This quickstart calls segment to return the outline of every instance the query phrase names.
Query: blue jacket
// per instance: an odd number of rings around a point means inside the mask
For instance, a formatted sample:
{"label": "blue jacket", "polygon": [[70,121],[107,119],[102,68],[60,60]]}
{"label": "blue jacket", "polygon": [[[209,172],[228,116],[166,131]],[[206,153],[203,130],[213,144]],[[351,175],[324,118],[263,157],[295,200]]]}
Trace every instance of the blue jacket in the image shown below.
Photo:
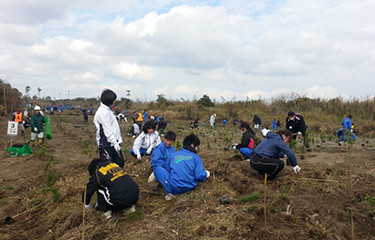
{"label": "blue jacket", "polygon": [[172,154],[176,152],[175,148],[173,146],[167,147],[165,143],[166,142],[163,142],[155,147],[152,153],[151,160],[151,167],[153,168],[158,167],[156,166],[162,167],[168,170],[169,166],[169,160]]}
{"label": "blue jacket", "polygon": [[290,162],[293,167],[297,165],[297,161],[294,153],[287,144],[283,141],[282,137],[275,133],[270,131],[266,134],[266,139],[264,140],[255,148],[254,153],[264,158],[271,159],[283,157],[283,154],[287,155],[288,159],[289,157]]}
{"label": "blue jacket", "polygon": [[341,123],[344,129],[351,130],[352,126],[352,122],[350,118],[347,118],[343,119]]}
{"label": "blue jacket", "polygon": [[207,176],[207,174],[204,168],[201,158],[195,153],[193,148],[184,146],[180,151],[173,153],[170,159],[170,175],[169,182],[172,186],[176,187],[180,187],[192,189],[195,189],[198,181],[204,182]]}

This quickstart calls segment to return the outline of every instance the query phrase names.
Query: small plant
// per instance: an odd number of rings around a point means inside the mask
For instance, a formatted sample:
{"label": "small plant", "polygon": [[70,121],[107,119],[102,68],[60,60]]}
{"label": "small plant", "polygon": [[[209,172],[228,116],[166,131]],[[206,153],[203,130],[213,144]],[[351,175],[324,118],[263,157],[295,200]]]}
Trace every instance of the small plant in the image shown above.
{"label": "small plant", "polygon": [[297,142],[294,138],[289,144],[289,145],[292,150],[296,150]]}
{"label": "small plant", "polygon": [[374,211],[375,209],[375,197],[372,197],[368,195],[365,197],[364,196],[364,200],[370,204]]}
{"label": "small plant", "polygon": [[243,202],[251,202],[256,200],[260,198],[260,193],[256,192],[253,193],[253,194],[241,197],[240,200]]}
{"label": "small plant", "polygon": [[180,150],[180,149],[182,146],[180,142],[178,140],[177,142],[176,140],[175,145],[177,151]]}
{"label": "small plant", "polygon": [[55,187],[49,187],[51,188],[47,188],[47,191],[51,193],[52,194],[52,198],[54,202],[59,202],[60,200],[61,194],[59,190]]}
{"label": "small plant", "polygon": [[55,182],[56,182],[58,178],[57,174],[50,174],[47,176],[46,185],[49,186],[53,186]]}
{"label": "small plant", "polygon": [[210,149],[211,148],[210,143],[211,142],[207,142],[207,148]]}

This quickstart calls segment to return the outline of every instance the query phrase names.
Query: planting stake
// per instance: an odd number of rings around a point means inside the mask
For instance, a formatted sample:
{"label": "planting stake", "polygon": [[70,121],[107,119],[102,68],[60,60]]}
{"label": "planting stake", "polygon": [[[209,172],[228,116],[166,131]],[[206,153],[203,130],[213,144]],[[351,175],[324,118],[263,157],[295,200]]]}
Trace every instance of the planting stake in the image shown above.
{"label": "planting stake", "polygon": [[86,201],[87,185],[85,185],[84,188],[84,194],[83,209],[83,213],[82,228],[82,240],[84,239],[84,232],[85,216],[85,209],[86,209],[85,207]]}
{"label": "planting stake", "polygon": [[267,218],[266,214],[267,206],[267,199],[266,201],[267,193],[267,174],[266,172],[264,179],[264,183],[265,187],[264,192],[264,225],[266,231],[267,229]]}

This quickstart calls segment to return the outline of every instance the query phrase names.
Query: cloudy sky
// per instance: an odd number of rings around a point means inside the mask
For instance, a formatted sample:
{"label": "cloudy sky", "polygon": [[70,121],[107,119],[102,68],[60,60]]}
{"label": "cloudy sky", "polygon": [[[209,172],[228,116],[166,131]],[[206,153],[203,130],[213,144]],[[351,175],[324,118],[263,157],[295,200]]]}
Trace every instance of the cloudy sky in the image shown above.
{"label": "cloudy sky", "polygon": [[198,99],[205,94],[218,101],[237,99],[268,99],[292,92],[309,97],[331,98],[336,97],[363,98],[375,96],[375,0],[369,0],[221,0],[88,0],[10,0],[0,2],[0,78],[17,88],[24,94],[26,85],[31,87],[31,95],[35,95],[39,86],[42,90],[39,96],[55,98],[98,97],[104,88],[111,88],[120,97],[126,97],[126,90],[130,90],[130,98],[149,101],[154,100],[162,93],[169,99]]}

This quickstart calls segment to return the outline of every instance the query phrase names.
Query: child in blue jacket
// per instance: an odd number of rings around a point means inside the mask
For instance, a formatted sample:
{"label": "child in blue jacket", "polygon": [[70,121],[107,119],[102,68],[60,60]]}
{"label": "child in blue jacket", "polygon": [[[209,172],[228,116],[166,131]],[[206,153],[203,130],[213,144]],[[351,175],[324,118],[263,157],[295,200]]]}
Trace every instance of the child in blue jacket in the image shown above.
{"label": "child in blue jacket", "polygon": [[186,136],[183,142],[183,146],[181,150],[173,153],[169,160],[169,166],[167,169],[160,166],[154,167],[154,172],[156,180],[162,185],[166,193],[167,193],[166,198],[167,200],[171,200],[175,194],[182,194],[191,191],[195,189],[198,181],[203,182],[210,176],[210,172],[204,169],[203,165],[202,160],[199,155],[197,155],[198,146],[200,145],[200,139],[194,134]]}
{"label": "child in blue jacket", "polygon": [[[152,153],[151,160],[151,166],[153,169],[159,166],[164,168],[167,169],[169,168],[169,161],[168,161],[173,153],[176,152],[175,147],[174,149],[173,144],[176,139],[176,135],[173,131],[168,131],[165,136],[164,142],[160,144],[155,147]],[[155,179],[154,172],[152,172],[148,180],[148,182],[153,182]]]}

